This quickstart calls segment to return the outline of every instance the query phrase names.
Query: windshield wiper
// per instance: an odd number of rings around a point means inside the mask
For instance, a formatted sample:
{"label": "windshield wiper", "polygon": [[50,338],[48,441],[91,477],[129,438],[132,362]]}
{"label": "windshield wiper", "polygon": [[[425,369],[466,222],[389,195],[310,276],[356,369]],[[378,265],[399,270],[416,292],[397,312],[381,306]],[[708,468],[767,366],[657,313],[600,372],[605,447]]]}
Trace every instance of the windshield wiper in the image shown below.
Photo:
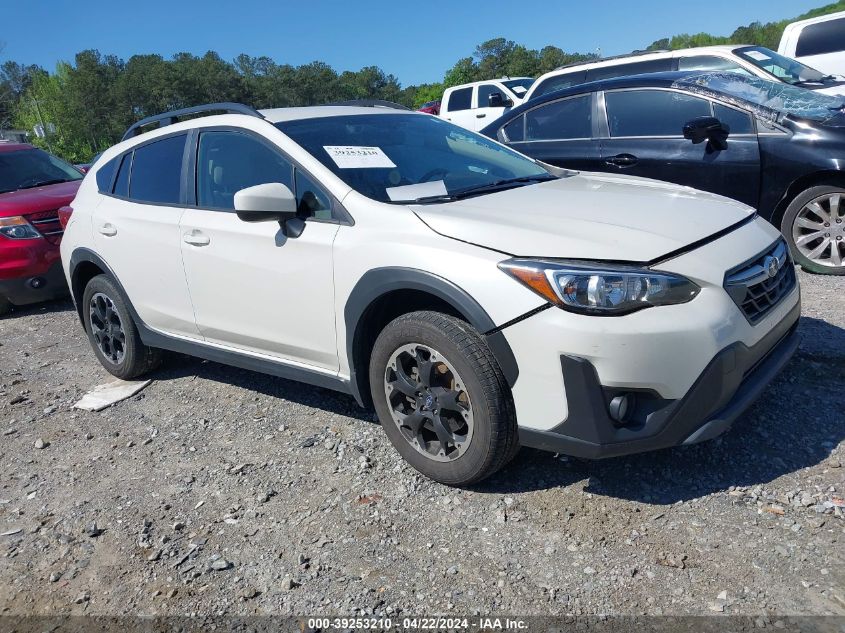
{"label": "windshield wiper", "polygon": [[52,179],[50,180],[40,181],[30,185],[23,187],[19,187],[18,190],[28,189],[33,188],[55,184],[63,183],[70,181],[67,179]]}
{"label": "windshield wiper", "polygon": [[445,194],[441,194],[421,197],[411,201],[417,203],[425,203],[460,200],[471,196],[494,192],[525,185],[531,183],[541,182],[558,179],[557,177],[547,173],[547,175],[540,175],[497,180],[491,183],[469,187]]}

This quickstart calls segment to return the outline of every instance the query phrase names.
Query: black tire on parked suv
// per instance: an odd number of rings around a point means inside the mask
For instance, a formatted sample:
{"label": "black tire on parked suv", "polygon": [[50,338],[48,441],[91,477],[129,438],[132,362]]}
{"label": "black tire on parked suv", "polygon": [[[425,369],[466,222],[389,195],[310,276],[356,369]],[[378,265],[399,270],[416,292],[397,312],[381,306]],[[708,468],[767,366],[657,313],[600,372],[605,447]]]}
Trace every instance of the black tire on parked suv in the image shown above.
{"label": "black tire on parked suv", "polygon": [[808,189],[799,194],[787,207],[781,225],[782,232],[788,243],[795,261],[806,270],[821,274],[845,274],[845,188],[837,186],[819,185]]}
{"label": "black tire on parked suv", "polygon": [[159,365],[162,357],[161,350],[144,345],[141,340],[137,328],[117,286],[108,275],[98,275],[90,280],[84,290],[81,307],[86,331],[93,349],[102,365],[114,376],[127,380],[138,377],[152,370]]}
{"label": "black tire on parked suv", "polygon": [[11,303],[4,297],[0,296],[0,316],[3,316],[11,311]]}
{"label": "black tire on parked suv", "polygon": [[515,454],[518,447],[518,433],[512,395],[494,356],[480,334],[464,321],[438,312],[420,311],[400,316],[388,324],[377,338],[372,352],[369,371],[372,398],[380,421],[389,439],[405,460],[427,477],[448,485],[466,486],[486,478],[504,466]]}

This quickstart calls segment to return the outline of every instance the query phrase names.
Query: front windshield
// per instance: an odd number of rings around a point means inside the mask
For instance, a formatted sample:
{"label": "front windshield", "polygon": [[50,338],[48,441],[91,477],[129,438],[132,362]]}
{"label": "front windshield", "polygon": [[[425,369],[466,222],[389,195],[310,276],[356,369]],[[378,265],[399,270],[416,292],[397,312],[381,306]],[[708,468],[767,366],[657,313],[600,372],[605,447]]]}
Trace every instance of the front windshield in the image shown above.
{"label": "front windshield", "polygon": [[[676,82],[676,86],[693,91],[697,89],[714,92],[724,96],[742,107],[760,106],[771,111],[780,112],[818,121],[827,121],[835,117],[841,117],[845,108],[845,98],[830,96],[781,82],[731,73],[703,73],[686,77]],[[758,111],[761,116],[766,116],[766,112]],[[769,118],[774,118],[770,113]]]}
{"label": "front windshield", "polygon": [[304,119],[278,123],[277,127],[310,153],[352,188],[369,198],[384,202],[401,202],[426,201],[491,187],[504,186],[509,182],[516,186],[554,177],[535,162],[475,133],[435,117],[417,114],[395,114],[391,113],[335,116]]}
{"label": "front windshield", "polygon": [[535,80],[531,78],[525,78],[521,79],[514,79],[501,81],[503,84],[516,95],[521,98],[524,96],[533,84]]}
{"label": "front windshield", "polygon": [[764,47],[750,46],[737,49],[733,52],[739,57],[755,65],[775,77],[779,80],[794,85],[802,85],[814,83],[824,83],[824,80],[832,78],[793,59],[781,55]]}
{"label": "front windshield", "polygon": [[51,155],[39,149],[26,149],[6,152],[0,151],[0,193],[8,192],[81,179],[83,175],[70,165]]}

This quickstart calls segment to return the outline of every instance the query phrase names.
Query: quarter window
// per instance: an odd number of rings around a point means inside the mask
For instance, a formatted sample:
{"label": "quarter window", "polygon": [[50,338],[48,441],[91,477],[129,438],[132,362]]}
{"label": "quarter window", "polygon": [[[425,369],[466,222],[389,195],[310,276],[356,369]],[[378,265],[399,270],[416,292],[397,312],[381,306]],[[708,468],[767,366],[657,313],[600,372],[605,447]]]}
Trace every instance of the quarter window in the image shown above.
{"label": "quarter window", "polygon": [[197,164],[196,193],[198,206],[209,208],[234,210],[234,194],[239,190],[260,184],[276,182],[284,184],[293,191],[292,165],[285,158],[262,142],[244,133],[228,131],[209,131],[200,134]]}
{"label": "quarter window", "polygon": [[129,195],[129,178],[132,161],[132,152],[129,152],[122,157],[115,182],[113,192],[115,196],[128,197]]}
{"label": "quarter window", "polygon": [[817,55],[838,52],[845,50],[845,18],[838,18],[805,26],[801,32],[796,47],[795,55],[799,57]]}
{"label": "quarter window", "polygon": [[98,189],[101,193],[110,193],[114,175],[119,159],[120,158],[114,158],[99,168],[96,173],[96,181]]}
{"label": "quarter window", "polygon": [[450,94],[447,106],[447,111],[451,112],[455,111],[471,109],[472,87],[455,90]]}
{"label": "quarter window", "polygon": [[532,110],[526,114],[526,140],[543,140],[576,139],[590,138],[592,136],[591,99],[590,94],[573,98],[561,100]]}
{"label": "quarter window", "polygon": [[295,173],[296,192],[297,202],[297,213],[302,219],[312,218],[323,220],[328,220],[332,219],[331,201],[329,197],[321,188],[316,185],[312,179],[298,169]]}
{"label": "quarter window", "polygon": [[607,92],[605,96],[609,128],[612,137],[673,136],[682,136],[683,125],[693,118],[711,115],[710,101],[674,91],[653,90],[641,91],[625,91]]}
{"label": "quarter window", "polygon": [[169,205],[179,205],[180,199],[182,164],[186,135],[178,135],[144,145],[135,149],[129,186],[129,196],[132,200]]}

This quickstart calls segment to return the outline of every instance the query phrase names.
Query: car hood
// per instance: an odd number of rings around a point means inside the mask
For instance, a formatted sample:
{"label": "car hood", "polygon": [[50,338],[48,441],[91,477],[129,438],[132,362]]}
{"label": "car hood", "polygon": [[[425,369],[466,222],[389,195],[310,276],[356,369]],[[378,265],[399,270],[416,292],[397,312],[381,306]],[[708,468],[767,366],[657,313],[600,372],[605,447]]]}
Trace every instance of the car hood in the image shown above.
{"label": "car hood", "polygon": [[71,202],[75,196],[82,180],[68,182],[4,193],[0,194],[0,217],[7,217],[42,211],[54,210]]}
{"label": "car hood", "polygon": [[432,229],[440,234],[512,255],[538,257],[647,262],[713,235],[753,215],[754,209],[733,200],[687,187],[643,178],[597,173],[581,173],[551,181],[438,205],[411,205],[412,210]]}

